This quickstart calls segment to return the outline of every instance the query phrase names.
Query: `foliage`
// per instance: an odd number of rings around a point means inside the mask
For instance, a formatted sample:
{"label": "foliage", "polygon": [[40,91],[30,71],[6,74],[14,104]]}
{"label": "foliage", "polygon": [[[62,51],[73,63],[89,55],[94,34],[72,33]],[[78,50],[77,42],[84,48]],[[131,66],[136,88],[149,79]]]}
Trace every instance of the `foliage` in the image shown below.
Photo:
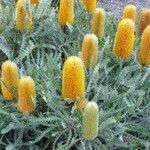
{"label": "foliage", "polygon": [[149,100],[150,96],[150,68],[139,65],[137,58],[137,54],[139,47],[140,40],[137,36],[133,55],[127,60],[122,60],[116,57],[112,53],[112,49],[114,37],[116,31],[117,19],[112,16],[107,16],[106,23],[105,35],[103,39],[99,40],[99,56],[98,63],[93,70],[86,70],[86,98],[90,101],[97,102],[100,109],[99,113],[100,117],[99,124],[99,135],[94,141],[88,142],[82,138],[82,114],[73,107],[73,104],[63,101],[61,94],[61,88],[62,66],[65,58],[74,55],[80,56],[81,50],[81,44],[84,35],[90,32],[90,26],[91,14],[89,14],[81,7],[79,0],[76,0],[75,6],[76,14],[75,23],[69,27],[69,33],[65,34],[57,22],[57,7],[51,7],[49,0],[43,0],[38,8],[32,7],[32,11],[34,23],[32,30],[21,33],[16,30],[15,25],[15,3],[8,5],[0,15],[5,25],[0,35],[0,50],[11,60],[17,63],[20,70],[20,76],[30,75],[34,80],[36,84],[37,96],[37,108],[33,114],[25,114],[19,113],[16,107],[16,101],[12,102],[6,102],[1,95],[0,100],[0,149],[15,149],[19,150],[24,149],[43,149],[66,150],[70,149],[83,150],[99,150],[134,149],[150,149],[150,130],[149,126],[150,122],[150,104]]}

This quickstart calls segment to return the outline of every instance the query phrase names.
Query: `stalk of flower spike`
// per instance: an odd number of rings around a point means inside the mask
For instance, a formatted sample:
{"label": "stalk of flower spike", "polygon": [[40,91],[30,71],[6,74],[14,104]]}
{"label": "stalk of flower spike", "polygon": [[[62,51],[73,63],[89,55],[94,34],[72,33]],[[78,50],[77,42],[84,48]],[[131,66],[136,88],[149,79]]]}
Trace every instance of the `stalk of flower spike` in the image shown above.
{"label": "stalk of flower spike", "polygon": [[141,46],[140,45],[139,58],[139,62],[144,65],[150,65],[150,25],[148,26],[147,26],[142,35]]}
{"label": "stalk of flower spike", "polygon": [[32,18],[30,12],[27,12],[26,8],[26,4],[29,2],[25,0],[18,0],[16,4],[16,27],[18,31],[23,31],[27,28],[29,31],[32,27]]}
{"label": "stalk of flower spike", "polygon": [[73,56],[71,56],[65,61],[63,69],[62,86],[62,95],[64,99],[70,98],[69,99],[73,100],[71,101],[76,101],[78,97],[79,98],[84,98],[85,96],[85,76],[84,67],[82,61],[79,57]]}
{"label": "stalk of flower spike", "polygon": [[96,10],[94,12],[92,22],[91,29],[92,27],[92,32],[96,35],[98,36],[96,37],[102,37],[104,34],[105,22],[106,14],[104,9],[100,8],[96,8]]}
{"label": "stalk of flower spike", "polygon": [[134,31],[134,22],[130,19],[124,19],[119,23],[117,31],[115,38],[113,50],[113,52],[116,56],[126,59],[132,54],[134,45],[135,38]]}
{"label": "stalk of flower spike", "polygon": [[40,2],[40,0],[30,0],[30,2],[33,6],[34,5],[38,6]]}
{"label": "stalk of flower spike", "polygon": [[145,28],[149,25],[150,25],[150,9],[143,9],[141,13],[140,21],[139,26],[139,34],[142,34]]}
{"label": "stalk of flower spike", "polygon": [[85,6],[87,11],[90,12],[94,12],[96,8],[96,0],[82,0],[83,5]]}
{"label": "stalk of flower spike", "polygon": [[10,61],[5,61],[2,65],[2,81],[1,86],[2,94],[5,100],[14,100],[12,99],[17,98],[18,92],[17,94],[18,88],[18,82],[19,80],[18,71],[17,67],[15,63]]}
{"label": "stalk of flower spike", "polygon": [[21,79],[20,78],[18,89],[18,110],[21,112],[26,112],[30,113],[34,111],[35,110],[36,102],[36,93],[34,80],[30,77],[28,76],[26,77],[25,77]]}
{"label": "stalk of flower spike", "polygon": [[87,140],[93,140],[97,137],[98,133],[99,116],[99,114],[98,105],[94,102],[88,102],[85,107],[83,119],[83,138]]}
{"label": "stalk of flower spike", "polygon": [[64,26],[68,24],[72,24],[74,21],[74,0],[60,0],[60,3],[58,17],[58,21],[61,26]]}
{"label": "stalk of flower spike", "polygon": [[87,68],[95,66],[97,62],[98,48],[98,37],[97,39],[96,35],[92,34],[89,34],[85,35],[85,36],[83,40],[82,47],[82,55],[83,61],[85,65]]}
{"label": "stalk of flower spike", "polygon": [[123,19],[127,19],[125,18],[132,19],[134,22],[136,20],[137,12],[137,8],[133,5],[130,4],[128,5],[124,8],[123,15]]}

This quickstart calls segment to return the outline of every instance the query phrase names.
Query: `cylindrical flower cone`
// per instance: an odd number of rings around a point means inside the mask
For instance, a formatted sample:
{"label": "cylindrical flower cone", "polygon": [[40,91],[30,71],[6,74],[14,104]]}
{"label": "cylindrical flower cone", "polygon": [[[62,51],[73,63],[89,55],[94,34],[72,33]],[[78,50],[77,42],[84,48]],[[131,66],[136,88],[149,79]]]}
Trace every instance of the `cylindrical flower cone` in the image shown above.
{"label": "cylindrical flower cone", "polygon": [[128,5],[124,8],[123,15],[123,19],[127,19],[125,18],[132,19],[134,22],[136,20],[137,12],[137,8],[133,5],[130,4]]}
{"label": "cylindrical flower cone", "polygon": [[82,0],[82,3],[85,7],[88,12],[94,12],[96,8],[96,0]]}
{"label": "cylindrical flower cone", "polygon": [[141,46],[140,45],[139,58],[139,62],[144,65],[150,65],[150,25],[148,26],[147,26],[142,35]]}
{"label": "cylindrical flower cone", "polygon": [[36,93],[34,80],[30,77],[28,76],[26,77],[25,77],[21,79],[20,78],[18,89],[18,102],[17,107],[18,105],[18,110],[21,112],[26,112],[31,113],[35,110],[36,104]]}
{"label": "cylindrical flower cone", "polygon": [[82,47],[82,58],[84,63],[87,68],[89,68],[95,66],[97,62],[98,48],[98,39],[96,35],[92,34],[89,34],[85,35],[85,36],[83,40]]}
{"label": "cylindrical flower cone", "polygon": [[139,34],[142,34],[145,28],[149,25],[150,25],[150,9],[146,9],[142,10],[140,19],[139,28]]}
{"label": "cylindrical flower cone", "polygon": [[68,24],[72,24],[74,21],[74,0],[60,0],[60,3],[58,15],[58,21],[61,26],[64,26]]}
{"label": "cylindrical flower cone", "polygon": [[135,30],[134,23],[131,19],[124,19],[119,23],[117,31],[115,38],[113,50],[113,52],[115,55],[124,59],[127,59],[133,52],[134,43],[135,39],[134,30]]}
{"label": "cylindrical flower cone", "polygon": [[71,99],[72,101],[76,101],[78,97],[79,98],[84,98],[85,96],[85,74],[84,67],[82,61],[79,57],[73,56],[71,56],[65,61],[63,69],[62,86],[62,95],[64,99]]}
{"label": "cylindrical flower cone", "polygon": [[40,0],[30,0],[30,2],[33,6],[34,5],[38,6],[40,2]]}
{"label": "cylindrical flower cone", "polygon": [[2,81],[1,86],[2,94],[5,100],[14,100],[12,99],[17,98],[18,92],[18,82],[19,80],[18,71],[17,67],[15,63],[10,61],[5,61],[2,65]]}
{"label": "cylindrical flower cone", "polygon": [[106,14],[104,9],[100,8],[96,8],[96,10],[94,12],[92,22],[91,29],[92,27],[92,32],[98,37],[102,37],[104,35],[105,23]]}
{"label": "cylindrical flower cone", "polygon": [[93,140],[97,137],[98,133],[99,116],[99,114],[98,105],[94,102],[88,102],[85,107],[83,119],[83,138],[87,140]]}
{"label": "cylindrical flower cone", "polygon": [[26,3],[28,3],[28,1],[24,0],[18,0],[16,4],[16,26],[17,30],[22,32],[23,31],[27,28],[29,31],[32,27],[32,17],[30,13],[31,12],[27,12],[26,7]]}

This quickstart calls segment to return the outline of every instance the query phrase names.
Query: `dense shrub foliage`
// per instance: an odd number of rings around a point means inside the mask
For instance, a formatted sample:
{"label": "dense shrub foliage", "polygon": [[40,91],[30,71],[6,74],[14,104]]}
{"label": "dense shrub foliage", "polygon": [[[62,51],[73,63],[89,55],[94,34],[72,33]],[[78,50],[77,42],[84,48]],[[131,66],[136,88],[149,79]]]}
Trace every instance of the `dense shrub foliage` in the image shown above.
{"label": "dense shrub foliage", "polygon": [[[57,150],[101,150],[122,150],[135,149],[146,150],[150,149],[150,67],[141,65],[138,60],[138,53],[140,48],[141,38],[135,33],[135,40],[133,53],[126,59],[119,58],[112,52],[114,43],[115,35],[120,18],[113,16],[106,16],[105,31],[104,36],[98,39],[98,45],[97,62],[94,67],[85,69],[85,97],[87,101],[91,101],[97,103],[99,110],[99,120],[95,119],[98,123],[98,135],[94,140],[90,141],[84,139],[82,133],[82,129],[83,113],[77,109],[73,102],[63,100],[62,95],[62,72],[65,60],[71,56],[76,56],[81,57],[82,53],[82,42],[85,35],[91,33],[91,27],[92,13],[88,13],[85,8],[81,5],[80,0],[74,0],[75,12],[75,16],[73,24],[63,28],[58,24],[58,2],[50,0],[41,0],[41,2],[37,7],[31,6],[30,10],[33,22],[32,29],[21,32],[16,29],[16,17],[15,10],[16,2],[12,0],[2,0],[0,10],[0,48],[3,58],[0,57],[0,64],[7,58],[17,64],[20,77],[31,76],[35,82],[36,88],[36,100],[37,102],[35,111],[32,114],[19,112],[17,108],[17,98],[13,101],[6,101],[2,95],[0,95],[0,149],[15,150],[41,149],[44,150],[52,149]],[[96,112],[97,115],[97,107]]]}

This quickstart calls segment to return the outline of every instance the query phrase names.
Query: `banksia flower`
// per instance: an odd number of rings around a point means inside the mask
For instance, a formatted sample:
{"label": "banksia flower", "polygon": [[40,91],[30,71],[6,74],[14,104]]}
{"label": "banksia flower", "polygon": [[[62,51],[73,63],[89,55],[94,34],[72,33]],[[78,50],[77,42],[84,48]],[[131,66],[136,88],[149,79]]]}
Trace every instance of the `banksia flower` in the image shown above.
{"label": "banksia flower", "polygon": [[2,94],[4,98],[4,99],[9,100],[14,100],[12,99],[17,98],[18,82],[19,80],[18,71],[17,67],[15,63],[10,61],[5,61],[2,65],[2,81],[1,86]]}
{"label": "banksia flower", "polygon": [[127,59],[132,53],[133,52],[133,48],[135,39],[134,32],[134,22],[130,19],[124,19],[119,23],[118,27],[114,43],[113,52],[113,53],[119,57]]}
{"label": "banksia flower", "polygon": [[20,78],[18,89],[18,110],[21,112],[28,112],[30,113],[34,111],[35,109],[36,101],[36,97],[35,84],[32,78],[28,76],[26,77],[25,77],[21,79]]}
{"label": "banksia flower", "polygon": [[139,62],[144,65],[150,65],[150,25],[148,26],[147,26],[142,35],[141,45],[139,53]]}
{"label": "banksia flower", "polygon": [[60,0],[60,3],[58,17],[58,21],[61,26],[64,26],[68,24],[72,24],[74,21],[74,0]]}
{"label": "banksia flower", "polygon": [[131,5],[127,5],[124,9],[123,14],[123,19],[127,19],[125,18],[132,19],[134,21],[135,21],[137,13],[137,8],[133,5],[129,4]]}
{"label": "banksia flower", "polygon": [[146,9],[142,10],[140,19],[139,28],[139,34],[142,34],[145,28],[149,25],[150,25],[150,9]]}
{"label": "banksia flower", "polygon": [[97,35],[98,38],[100,36],[101,38],[104,34],[105,22],[106,14],[104,9],[100,8],[96,8],[96,10],[94,12],[92,22],[92,32],[96,35]]}
{"label": "banksia flower", "polygon": [[85,6],[87,11],[90,12],[94,12],[96,8],[96,0],[82,0],[83,5]]}
{"label": "banksia flower", "polygon": [[98,37],[97,39],[96,35],[92,34],[88,34],[84,37],[82,45],[82,55],[83,61],[86,67],[88,68],[92,66],[92,67],[96,65],[97,61],[98,49]]}
{"label": "banksia flower", "polygon": [[26,28],[30,30],[32,27],[32,18],[30,13],[28,11],[27,13],[26,6],[27,1],[25,0],[18,0],[16,6],[16,26],[17,30],[22,31],[24,31]]}
{"label": "banksia flower", "polygon": [[71,56],[65,61],[63,69],[62,86],[62,95],[64,99],[68,98],[72,100],[72,101],[76,101],[78,97],[79,98],[84,98],[85,96],[85,74],[83,65],[82,61],[79,57],[73,56]]}
{"label": "banksia flower", "polygon": [[83,119],[83,138],[87,140],[93,140],[97,137],[98,133],[99,116],[99,114],[98,105],[94,102],[88,102],[85,107]]}
{"label": "banksia flower", "polygon": [[38,6],[40,2],[40,0],[30,0],[30,2],[33,6],[34,5]]}

